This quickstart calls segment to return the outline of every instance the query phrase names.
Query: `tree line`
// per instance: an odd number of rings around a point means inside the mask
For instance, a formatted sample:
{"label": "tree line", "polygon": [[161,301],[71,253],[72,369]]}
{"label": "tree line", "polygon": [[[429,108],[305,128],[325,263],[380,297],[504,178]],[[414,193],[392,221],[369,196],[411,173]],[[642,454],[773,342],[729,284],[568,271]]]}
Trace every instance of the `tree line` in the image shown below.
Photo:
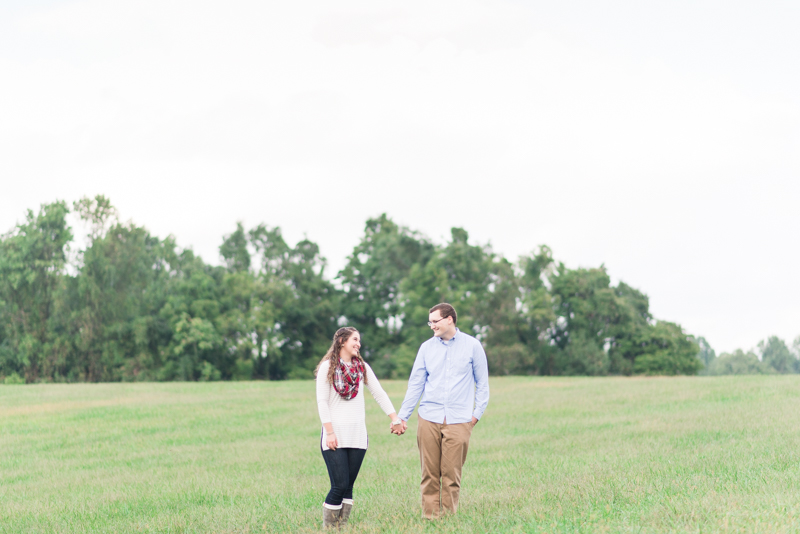
{"label": "tree line", "polygon": [[705,365],[700,374],[715,375],[752,374],[795,374],[800,373],[800,335],[794,340],[791,347],[782,339],[777,336],[772,336],[767,339],[760,341],[755,349],[747,350],[738,349],[730,353],[723,353],[718,358],[711,347],[701,347],[701,359]]}
{"label": "tree line", "polygon": [[[292,246],[285,241],[279,227],[237,225],[218,247],[223,265],[208,265],[190,249],[180,248],[172,236],[160,239],[132,222],[121,222],[108,198],[99,196],[68,204],[62,201],[46,204],[0,238],[0,377],[5,383],[269,379],[310,379],[335,330],[346,323],[362,332],[362,354],[380,377],[407,378],[419,344],[432,335],[426,325],[429,306],[450,301],[458,311],[458,328],[479,338],[486,348],[491,374],[586,375],[697,374],[714,354],[704,339],[688,335],[678,324],[653,318],[646,294],[622,282],[612,286],[606,267],[569,269],[545,245],[512,263],[487,246],[471,243],[466,229],[453,228],[449,242],[439,245],[383,215],[367,220],[362,238],[347,259],[346,267],[330,279],[318,246],[307,238]],[[85,245],[79,251],[68,219],[71,211],[86,225]]]}

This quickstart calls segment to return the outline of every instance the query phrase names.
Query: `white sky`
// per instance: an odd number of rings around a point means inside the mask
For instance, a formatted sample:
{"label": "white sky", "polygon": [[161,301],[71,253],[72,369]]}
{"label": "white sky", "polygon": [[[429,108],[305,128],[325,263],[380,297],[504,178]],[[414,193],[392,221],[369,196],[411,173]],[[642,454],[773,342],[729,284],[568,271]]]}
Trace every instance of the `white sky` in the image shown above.
{"label": "white sky", "polygon": [[511,260],[545,242],[569,267],[606,265],[615,281],[621,279],[650,295],[652,313],[706,337],[717,352],[750,347],[771,334],[790,341],[800,334],[800,208],[800,5],[796,2],[483,2],[465,1],[413,2],[217,2],[153,0],[89,1],[4,0],[0,5],[0,229],[4,232],[42,203],[105,194],[130,219],[162,237],[171,234],[212,263],[218,263],[217,247],[238,221],[281,227],[291,244],[306,236],[320,245],[334,275],[361,237],[366,219],[386,211],[393,219],[444,243],[452,225],[466,228],[474,242],[489,243]]}

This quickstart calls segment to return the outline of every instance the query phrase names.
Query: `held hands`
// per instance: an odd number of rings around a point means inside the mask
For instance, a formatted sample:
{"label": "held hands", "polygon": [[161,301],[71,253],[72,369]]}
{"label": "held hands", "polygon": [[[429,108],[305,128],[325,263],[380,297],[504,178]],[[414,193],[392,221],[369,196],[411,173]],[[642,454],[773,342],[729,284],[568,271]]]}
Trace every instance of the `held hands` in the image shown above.
{"label": "held hands", "polygon": [[395,425],[390,422],[390,430],[393,434],[400,435],[404,434],[407,429],[406,421],[400,420],[400,423]]}

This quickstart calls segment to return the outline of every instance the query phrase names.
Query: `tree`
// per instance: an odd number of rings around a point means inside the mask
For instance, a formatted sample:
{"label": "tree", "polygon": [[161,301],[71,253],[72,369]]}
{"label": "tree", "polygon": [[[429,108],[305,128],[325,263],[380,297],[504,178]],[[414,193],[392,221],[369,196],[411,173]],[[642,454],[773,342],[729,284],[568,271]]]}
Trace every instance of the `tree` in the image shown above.
{"label": "tree", "polygon": [[190,381],[202,377],[206,380],[213,379],[218,379],[221,375],[218,369],[206,359],[202,359],[202,353],[210,353],[219,347],[221,340],[212,323],[201,318],[193,318],[184,313],[181,318],[175,326],[175,345],[173,351],[178,360],[178,375],[181,381]]}
{"label": "tree", "polygon": [[214,323],[222,338],[221,351],[225,358],[218,367],[225,379],[248,380],[256,378],[269,378],[267,358],[278,359],[276,343],[278,314],[273,297],[273,288],[249,272],[226,272],[221,281],[218,302],[220,311]]}
{"label": "tree", "polygon": [[[222,267],[213,267],[206,264],[190,250],[184,250],[170,257],[168,282],[161,290],[166,298],[152,320],[136,319],[136,325],[148,326],[154,348],[149,367],[137,370],[137,377],[164,380],[190,380],[197,376],[200,380],[231,379],[237,374],[236,357],[225,343],[221,326],[228,302],[225,285],[226,276],[235,276]],[[191,340],[198,340],[194,346]]]}
{"label": "tree", "polygon": [[784,341],[776,336],[772,336],[766,340],[761,341],[757,346],[761,354],[761,361],[765,364],[771,366],[778,374],[787,374],[796,372],[797,366],[797,360],[791,352]]}
{"label": "tree", "polygon": [[550,278],[557,316],[555,328],[552,333],[552,339],[558,347],[564,349],[568,345],[570,336],[582,332],[587,339],[595,339],[602,345],[610,334],[610,328],[619,315],[614,291],[610,286],[610,279],[604,267],[596,269],[584,269],[568,270],[562,262]]}
{"label": "tree", "polygon": [[284,343],[281,347],[283,358],[280,365],[270,365],[270,376],[274,378],[311,378],[318,362],[325,353],[337,328],[337,310],[340,306],[340,296],[331,283],[325,277],[326,260],[321,256],[318,245],[304,238],[292,248],[282,269],[271,274],[278,279],[285,282],[292,290],[289,296],[290,301],[279,309],[280,332],[288,342]]}
{"label": "tree", "polygon": [[658,321],[652,328],[647,330],[645,337],[640,338],[640,342],[644,349],[643,353],[637,357],[634,363],[634,372],[652,375],[695,375],[702,367],[702,363],[697,357],[699,349],[692,336],[686,334],[678,324],[663,321]]}
{"label": "tree", "polygon": [[537,253],[520,257],[514,272],[502,262],[495,262],[495,275],[500,283],[495,284],[496,302],[490,302],[490,308],[493,317],[487,339],[487,358],[491,374],[542,374],[552,371],[552,358],[553,348],[550,344],[550,330],[556,319],[553,300],[545,282],[553,267],[552,253],[547,246],[541,245]]}
{"label": "tree", "polygon": [[599,345],[596,338],[588,335],[585,331],[578,330],[568,337],[567,345],[553,354],[553,368],[554,374],[563,375],[607,375],[610,363],[608,353]]}
{"label": "tree", "polygon": [[800,336],[797,336],[794,340],[792,346],[792,353],[794,357],[797,362],[796,372],[800,373]]}
{"label": "tree", "polygon": [[705,367],[701,374],[708,374],[711,365],[716,358],[716,353],[704,337],[699,337],[695,339],[699,349],[698,357]]}
{"label": "tree", "polygon": [[724,353],[711,362],[708,375],[734,375],[757,374],[772,374],[776,371],[770,366],[765,364],[753,353],[749,351],[745,354],[741,349],[737,349],[734,353]]}
{"label": "tree", "polygon": [[524,256],[520,258],[518,265],[521,272],[519,276],[520,294],[520,312],[523,322],[521,334],[523,342],[530,346],[540,346],[550,340],[546,335],[556,320],[555,303],[551,293],[548,289],[546,282],[553,273],[553,261],[551,249],[543,244],[537,253],[531,256]]}
{"label": "tree", "polygon": [[363,237],[348,258],[347,266],[337,275],[342,287],[341,325],[345,324],[356,327],[362,334],[362,354],[380,376],[389,376],[395,368],[398,350],[402,360],[412,360],[417,351],[406,346],[398,349],[405,341],[404,331],[414,321],[406,315],[409,308],[405,306],[405,297],[401,296],[401,287],[414,268],[418,270],[424,267],[434,254],[435,248],[425,237],[393,222],[385,213],[377,218],[371,218],[366,223]]}
{"label": "tree", "polygon": [[[610,279],[604,266],[597,269],[581,269],[569,270],[562,262],[549,278],[556,317],[550,332],[554,347],[549,364],[544,368],[547,374],[582,373],[581,369],[607,370],[611,364],[611,359],[599,361],[598,351],[604,351],[612,340],[621,320],[625,317],[620,307],[621,302],[610,285]],[[582,363],[577,358],[587,358]]]}
{"label": "tree", "polygon": [[103,195],[97,195],[94,199],[85,197],[73,203],[73,209],[80,217],[84,221],[90,225],[90,229],[89,238],[94,239],[99,237],[107,232],[108,228],[108,224],[117,220],[117,211],[108,198]]}
{"label": "tree", "polygon": [[247,236],[244,228],[241,222],[239,222],[236,229],[232,234],[225,236],[223,243],[220,247],[220,253],[230,272],[246,272],[250,269],[251,259],[250,253],[247,248],[248,242]]}
{"label": "tree", "polygon": [[227,289],[221,298],[224,303],[220,324],[229,353],[236,354],[235,376],[241,378],[265,378],[269,379],[310,378],[317,362],[325,352],[336,327],[338,295],[334,287],[325,277],[326,262],[315,243],[305,239],[292,248],[283,239],[280,228],[270,228],[262,224],[246,232],[240,223],[236,231],[225,239],[219,251],[227,263],[229,271],[223,282]]}
{"label": "tree", "polygon": [[609,345],[610,369],[612,373],[627,374],[632,374],[637,359],[648,351],[649,340],[653,332],[653,318],[649,311],[649,298],[642,292],[620,281],[614,291],[617,301],[619,316],[614,325],[610,328],[608,341]]}
{"label": "tree", "polygon": [[70,380],[104,381],[153,379],[164,375],[154,375],[154,369],[158,369],[170,359],[164,351],[172,336],[171,323],[160,321],[166,317],[160,312],[169,300],[169,290],[173,281],[172,266],[177,260],[174,241],[169,238],[163,241],[153,236],[143,227],[116,221],[104,232],[91,231],[89,246],[79,255],[77,275],[69,279],[65,306],[69,313],[68,328],[73,349],[73,356],[69,376]]}
{"label": "tree", "polygon": [[557,349],[552,353],[550,373],[604,374],[608,372],[623,374],[639,373],[650,374],[696,374],[702,365],[696,357],[699,350],[692,337],[685,334],[679,325],[662,321],[652,323],[647,295],[622,282],[613,288],[605,268],[569,270],[562,263],[550,278],[557,317],[550,335]]}
{"label": "tree", "polygon": [[0,347],[0,368],[4,374],[16,373],[24,376],[27,382],[34,382],[43,377],[63,374],[66,370],[65,354],[67,350],[55,334],[57,327],[55,323],[58,301],[58,295],[61,290],[68,246],[72,238],[71,229],[67,226],[66,217],[69,212],[66,202],[60,201],[50,204],[42,205],[38,213],[28,210],[25,222],[17,225],[15,229],[4,235],[0,241],[0,321],[3,325],[3,338]]}
{"label": "tree", "polygon": [[[532,335],[531,328],[536,328],[533,315],[525,316],[520,313],[520,309],[524,290],[521,283],[519,273],[515,266],[502,257],[492,254],[489,275],[491,282],[481,300],[475,314],[485,330],[482,339],[487,355],[490,372],[497,374],[534,374],[536,370],[536,362],[539,346],[538,338],[528,347],[525,343],[526,336]],[[534,304],[531,298],[528,304]],[[529,308],[528,312],[534,311]]]}

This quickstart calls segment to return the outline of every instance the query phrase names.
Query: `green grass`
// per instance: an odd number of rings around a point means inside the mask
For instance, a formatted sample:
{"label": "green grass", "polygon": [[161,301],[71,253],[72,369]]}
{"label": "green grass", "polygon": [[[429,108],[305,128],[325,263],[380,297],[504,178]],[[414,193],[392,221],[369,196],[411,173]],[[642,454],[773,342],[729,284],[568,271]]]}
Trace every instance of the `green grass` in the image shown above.
{"label": "green grass", "polygon": [[[367,411],[370,445],[356,488],[352,532],[800,532],[800,376],[700,378],[492,378],[489,409],[473,434],[462,484],[461,509],[457,515],[431,524],[419,518],[419,466],[416,445],[416,414],[405,437],[390,436],[387,419],[368,395]],[[321,505],[329,485],[319,448],[319,426],[312,382],[272,382],[0,386],[0,532],[312,532],[320,530]],[[403,381],[384,381],[384,386],[398,409],[405,389]]]}

